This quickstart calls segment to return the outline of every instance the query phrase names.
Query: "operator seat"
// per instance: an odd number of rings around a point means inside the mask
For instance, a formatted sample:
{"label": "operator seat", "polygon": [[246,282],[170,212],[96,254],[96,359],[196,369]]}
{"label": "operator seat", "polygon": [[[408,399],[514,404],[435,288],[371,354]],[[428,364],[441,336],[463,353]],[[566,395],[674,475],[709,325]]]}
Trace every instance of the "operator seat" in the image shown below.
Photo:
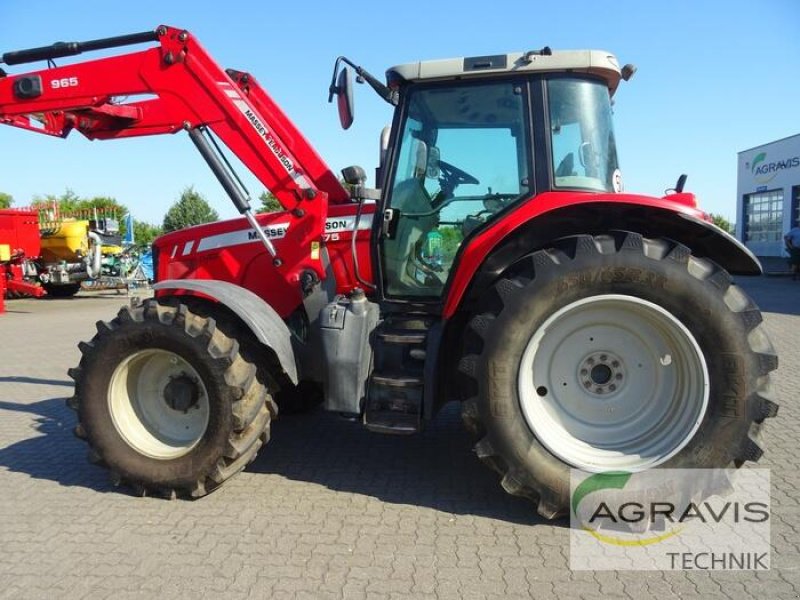
{"label": "operator seat", "polygon": [[555,175],[556,178],[575,176],[576,174],[574,171],[574,153],[570,152],[565,156],[559,164],[556,170]]}
{"label": "operator seat", "polygon": [[384,246],[385,264],[389,294],[436,295],[441,291],[443,284],[439,279],[431,285],[430,278],[414,277],[415,268],[410,268],[417,254],[419,244],[424,236],[438,225],[438,214],[424,217],[405,217],[406,213],[425,213],[433,210],[431,198],[425,189],[422,180],[415,178],[409,178],[397,184],[393,189],[391,207],[400,211],[400,215],[394,237],[385,241]]}

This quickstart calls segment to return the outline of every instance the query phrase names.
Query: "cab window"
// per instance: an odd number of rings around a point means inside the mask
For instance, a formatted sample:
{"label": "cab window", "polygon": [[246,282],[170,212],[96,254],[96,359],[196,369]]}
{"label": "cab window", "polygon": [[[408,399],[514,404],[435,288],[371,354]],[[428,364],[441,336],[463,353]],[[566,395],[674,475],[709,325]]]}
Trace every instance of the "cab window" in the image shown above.
{"label": "cab window", "polygon": [[552,155],[552,165],[555,187],[607,192],[619,190],[619,175],[613,127],[610,95],[604,82],[583,79],[557,78],[547,82],[549,106]]}
{"label": "cab window", "polygon": [[475,85],[439,86],[413,90],[405,97],[408,103],[388,205],[394,211],[392,233],[382,241],[386,296],[441,296],[457,252],[465,237],[488,223],[504,209],[529,195],[529,143],[524,108],[525,98],[519,91],[519,83],[502,81]]}

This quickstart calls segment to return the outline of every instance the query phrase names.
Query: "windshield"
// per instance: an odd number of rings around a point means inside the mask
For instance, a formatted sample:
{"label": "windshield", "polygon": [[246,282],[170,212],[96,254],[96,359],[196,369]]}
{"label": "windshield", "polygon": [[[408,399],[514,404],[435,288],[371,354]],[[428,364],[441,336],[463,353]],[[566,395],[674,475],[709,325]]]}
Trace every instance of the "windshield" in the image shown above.
{"label": "windshield", "polygon": [[607,87],[603,82],[580,79],[559,78],[547,81],[549,104],[554,183],[556,188],[585,189],[599,191],[621,191],[612,121],[611,103]]}
{"label": "windshield", "polygon": [[504,208],[529,196],[529,148],[524,97],[519,82],[498,81],[489,83],[440,85],[411,90],[407,96],[408,105],[403,124],[389,203],[395,223],[383,241],[384,271],[389,295],[438,296],[443,289],[460,244],[473,231],[489,222]]}

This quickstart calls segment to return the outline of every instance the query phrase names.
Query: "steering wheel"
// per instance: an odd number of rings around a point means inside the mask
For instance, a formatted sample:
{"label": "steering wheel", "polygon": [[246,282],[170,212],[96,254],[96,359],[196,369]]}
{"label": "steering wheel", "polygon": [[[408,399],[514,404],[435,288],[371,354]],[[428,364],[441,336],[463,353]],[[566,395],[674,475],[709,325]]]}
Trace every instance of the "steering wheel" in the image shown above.
{"label": "steering wheel", "polygon": [[445,161],[439,159],[438,164],[441,176],[439,181],[442,191],[448,194],[452,194],[458,185],[467,184],[479,184],[479,180],[473,176]]}

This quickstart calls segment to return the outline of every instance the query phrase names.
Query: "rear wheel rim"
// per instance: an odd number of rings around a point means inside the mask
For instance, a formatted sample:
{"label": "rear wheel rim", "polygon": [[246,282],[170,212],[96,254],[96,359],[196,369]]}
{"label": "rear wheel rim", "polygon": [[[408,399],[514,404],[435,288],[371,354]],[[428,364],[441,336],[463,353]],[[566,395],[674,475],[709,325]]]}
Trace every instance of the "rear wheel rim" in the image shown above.
{"label": "rear wheel rim", "polygon": [[161,460],[173,459],[187,454],[202,440],[208,426],[210,406],[206,387],[196,370],[178,354],[163,349],[150,349],[137,352],[128,357],[117,366],[112,375],[108,393],[108,406],[113,423],[118,433],[128,445],[142,455]]}
{"label": "rear wheel rim", "polygon": [[521,407],[528,426],[546,448],[564,462],[587,471],[622,470],[639,471],[664,463],[683,449],[694,436],[706,413],[709,393],[709,374],[704,356],[692,333],[673,315],[662,307],[637,297],[622,295],[598,295],[573,302],[552,314],[530,339],[521,359],[518,382]]}

